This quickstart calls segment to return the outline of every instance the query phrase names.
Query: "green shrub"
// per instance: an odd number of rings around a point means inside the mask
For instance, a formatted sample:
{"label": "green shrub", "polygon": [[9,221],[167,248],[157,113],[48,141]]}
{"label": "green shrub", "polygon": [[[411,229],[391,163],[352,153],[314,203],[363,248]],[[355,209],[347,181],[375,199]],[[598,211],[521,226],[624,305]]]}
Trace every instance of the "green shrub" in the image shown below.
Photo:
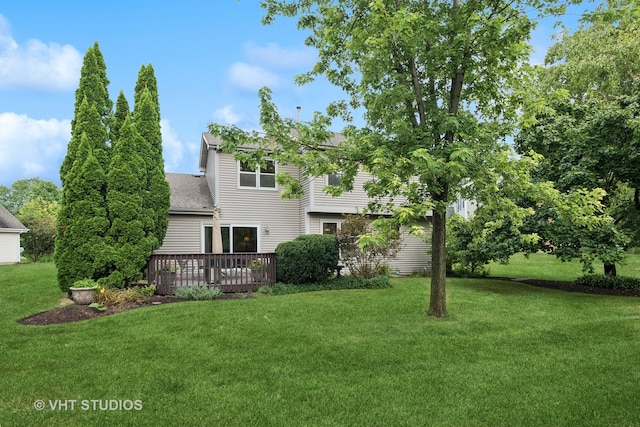
{"label": "green shrub", "polygon": [[590,275],[579,277],[575,282],[576,284],[586,286],[611,289],[635,289],[640,290],[640,278],[620,276]]}
{"label": "green shrub", "polygon": [[178,287],[176,291],[176,298],[182,299],[195,300],[211,300],[216,298],[222,294],[222,291],[218,288],[214,287],[189,286],[185,287]]}
{"label": "green shrub", "polygon": [[273,295],[282,295],[303,292],[329,290],[367,289],[383,289],[392,287],[389,276],[379,276],[369,279],[363,279],[354,277],[350,275],[346,275],[339,278],[332,279],[323,283],[319,283],[299,285],[280,283],[276,283],[272,288]]}
{"label": "green shrub", "polygon": [[339,261],[339,252],[337,238],[332,235],[302,235],[292,241],[279,244],[276,250],[276,275],[278,281],[294,284],[300,284],[324,282],[332,276]]}

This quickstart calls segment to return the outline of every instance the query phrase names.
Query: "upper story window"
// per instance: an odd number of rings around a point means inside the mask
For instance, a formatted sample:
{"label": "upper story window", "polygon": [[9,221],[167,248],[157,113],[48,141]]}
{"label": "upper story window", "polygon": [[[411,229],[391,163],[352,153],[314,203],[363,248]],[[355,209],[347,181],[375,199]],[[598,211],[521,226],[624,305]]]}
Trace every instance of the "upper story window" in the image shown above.
{"label": "upper story window", "polygon": [[341,186],[342,174],[338,173],[336,174],[331,174],[327,175],[327,185],[337,186]]}
{"label": "upper story window", "polygon": [[240,187],[253,188],[261,188],[276,189],[276,182],[275,178],[276,172],[275,162],[272,160],[266,160],[264,167],[258,165],[254,165],[244,162],[239,162],[239,183]]}

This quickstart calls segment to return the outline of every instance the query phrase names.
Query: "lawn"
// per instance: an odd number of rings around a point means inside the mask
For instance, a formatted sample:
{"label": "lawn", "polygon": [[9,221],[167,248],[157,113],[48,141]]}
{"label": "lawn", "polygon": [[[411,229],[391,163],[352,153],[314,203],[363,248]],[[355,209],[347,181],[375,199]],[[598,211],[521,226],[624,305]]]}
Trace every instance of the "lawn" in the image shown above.
{"label": "lawn", "polygon": [[[406,426],[640,425],[640,367],[637,362],[640,351],[640,299],[560,292],[497,280],[449,279],[448,292],[449,319],[426,318],[427,278],[395,279],[393,289],[375,290],[326,291],[262,298],[177,303],[145,308],[73,324],[29,327],[15,323],[20,317],[57,306],[61,294],[55,283],[55,269],[51,264],[0,266],[0,426],[66,425],[143,425]],[[109,401],[115,401],[116,410],[99,410]],[[46,409],[36,410],[33,404],[42,399]],[[122,409],[137,400],[141,409]],[[67,400],[66,410],[50,406]]]}
{"label": "lawn", "polygon": [[[526,257],[522,254],[517,254],[511,257],[509,264],[491,263],[488,267],[491,276],[496,277],[533,278],[547,280],[572,281],[585,274],[582,271],[582,265],[577,259],[570,262],[564,262],[560,261],[554,256],[542,253],[537,253]],[[623,276],[640,277],[640,254],[628,254],[623,264],[617,265],[617,274]],[[594,273],[599,274],[603,274],[603,268],[602,264],[594,263]]]}

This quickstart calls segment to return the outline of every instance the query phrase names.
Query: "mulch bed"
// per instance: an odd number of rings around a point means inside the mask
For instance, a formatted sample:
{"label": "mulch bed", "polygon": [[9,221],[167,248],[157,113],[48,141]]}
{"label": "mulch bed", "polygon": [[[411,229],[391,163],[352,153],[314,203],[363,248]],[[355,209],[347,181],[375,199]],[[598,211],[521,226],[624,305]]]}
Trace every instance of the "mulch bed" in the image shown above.
{"label": "mulch bed", "polygon": [[[108,306],[105,311],[99,311],[84,305],[71,304],[48,311],[32,315],[19,320],[19,323],[26,325],[45,325],[72,322],[110,315],[141,307],[186,301],[170,296],[153,295],[146,303],[130,303],[119,306]],[[565,291],[604,295],[627,296],[640,297],[640,290],[609,289],[578,285],[571,282],[549,281],[533,279],[519,279],[500,277],[489,277],[493,279],[522,283],[535,286]],[[220,296],[216,299],[231,299],[252,297],[252,294],[241,294],[228,293]]]}
{"label": "mulch bed", "polygon": [[604,295],[623,296],[640,296],[640,290],[632,289],[611,289],[579,285],[572,282],[552,281],[533,279],[507,278],[505,277],[488,277],[492,279],[502,280],[527,284],[535,286],[571,292],[578,292],[583,293]]}
{"label": "mulch bed", "polygon": [[[166,296],[154,295],[147,301],[143,303],[128,303],[121,305],[108,306],[105,311],[99,311],[84,305],[80,305],[72,303],[52,310],[36,314],[20,319],[18,323],[26,325],[46,325],[73,322],[106,316],[134,309],[156,305],[179,302],[188,302],[185,300],[176,298],[172,296]],[[225,299],[248,298],[253,296],[250,294],[246,294],[238,295],[234,293],[223,294],[215,299]]]}

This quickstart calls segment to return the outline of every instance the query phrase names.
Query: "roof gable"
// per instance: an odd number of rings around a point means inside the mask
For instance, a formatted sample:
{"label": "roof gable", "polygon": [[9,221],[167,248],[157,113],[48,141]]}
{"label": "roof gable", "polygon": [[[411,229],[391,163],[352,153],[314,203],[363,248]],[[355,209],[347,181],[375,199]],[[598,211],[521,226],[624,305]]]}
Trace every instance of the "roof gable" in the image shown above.
{"label": "roof gable", "polygon": [[210,190],[204,175],[183,174],[175,173],[166,173],[165,175],[171,191],[170,202],[170,213],[212,213],[214,209],[213,195]]}
{"label": "roof gable", "polygon": [[7,210],[4,206],[0,205],[0,230],[6,230],[27,231],[27,228],[12,214]]}

